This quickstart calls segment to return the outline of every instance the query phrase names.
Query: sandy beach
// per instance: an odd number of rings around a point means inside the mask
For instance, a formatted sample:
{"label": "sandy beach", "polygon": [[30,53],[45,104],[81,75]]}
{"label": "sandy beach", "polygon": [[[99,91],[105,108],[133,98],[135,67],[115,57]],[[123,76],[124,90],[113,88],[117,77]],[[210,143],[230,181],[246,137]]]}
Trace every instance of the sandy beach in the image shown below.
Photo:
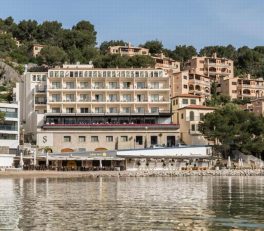
{"label": "sandy beach", "polygon": [[57,171],[0,171],[0,178],[7,177],[13,177],[17,178],[24,177],[50,178],[65,178],[88,177],[176,177],[199,176],[264,176],[264,169],[258,169],[252,170],[246,169],[244,170],[193,170],[191,171],[187,170],[183,171],[171,170],[165,170],[161,171],[157,170],[128,171],[89,171],[85,172],[81,171],[69,171],[65,172]]}

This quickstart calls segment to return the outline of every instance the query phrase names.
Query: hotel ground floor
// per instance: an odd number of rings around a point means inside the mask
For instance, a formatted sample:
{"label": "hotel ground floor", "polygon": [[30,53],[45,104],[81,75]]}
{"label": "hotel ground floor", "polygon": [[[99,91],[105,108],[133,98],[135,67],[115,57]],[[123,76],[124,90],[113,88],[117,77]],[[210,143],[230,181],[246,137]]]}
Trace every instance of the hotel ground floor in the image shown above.
{"label": "hotel ground floor", "polygon": [[88,151],[117,150],[150,148],[154,146],[171,147],[175,147],[180,142],[179,137],[179,129],[178,125],[172,124],[158,124],[136,125],[97,125],[66,126],[54,125],[45,126],[37,131],[37,144],[39,148],[49,148],[51,152],[65,152]]}
{"label": "hotel ground floor", "polygon": [[117,170],[171,170],[184,170],[191,169],[195,170],[208,169],[210,166],[211,154],[212,150],[211,147],[205,146],[183,146],[185,147],[149,149],[128,150],[110,151],[99,151],[79,152],[57,153],[44,153],[29,155],[22,155],[15,157],[14,167],[21,167],[25,170],[44,170],[67,171],[91,171],[104,170],[108,171]]}

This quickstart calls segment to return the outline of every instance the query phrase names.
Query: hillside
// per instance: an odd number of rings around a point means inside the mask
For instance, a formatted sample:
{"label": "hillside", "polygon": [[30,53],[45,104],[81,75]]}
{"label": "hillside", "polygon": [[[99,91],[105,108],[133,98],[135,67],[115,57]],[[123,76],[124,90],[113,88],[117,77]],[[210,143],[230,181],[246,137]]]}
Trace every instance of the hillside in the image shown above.
{"label": "hillside", "polygon": [[[79,22],[70,29],[65,29],[59,21],[46,21],[39,23],[34,20],[23,20],[18,23],[14,22],[12,16],[5,19],[0,19],[0,57],[8,62],[12,61],[21,64],[30,63],[35,63],[39,65],[45,64],[51,66],[60,64],[65,62],[74,63],[78,61],[82,63],[87,63],[93,60],[95,67],[146,67],[154,65],[154,60],[148,56],[140,56],[128,57],[117,55],[110,55],[105,52],[109,45],[124,45],[126,41],[105,41],[97,47],[96,37],[97,33],[94,26],[88,21],[83,20]],[[260,77],[264,76],[264,46],[259,46],[254,48],[250,48],[246,46],[240,48],[236,48],[232,45],[224,46],[206,46],[198,51],[193,46],[177,45],[173,50],[165,48],[161,41],[153,40],[140,45],[149,49],[151,54],[163,52],[168,56],[182,63],[196,55],[203,55],[210,56],[216,51],[219,57],[225,57],[234,60],[235,68],[235,74],[240,75],[248,73],[256,77]],[[32,48],[33,44],[41,44],[45,46],[37,57],[32,56]]]}

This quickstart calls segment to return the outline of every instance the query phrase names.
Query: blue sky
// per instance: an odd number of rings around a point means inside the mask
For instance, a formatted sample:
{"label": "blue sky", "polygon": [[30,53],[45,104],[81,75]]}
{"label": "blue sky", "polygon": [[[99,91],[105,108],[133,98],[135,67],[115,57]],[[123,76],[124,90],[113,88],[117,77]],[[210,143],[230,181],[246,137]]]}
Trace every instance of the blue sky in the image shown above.
{"label": "blue sky", "polygon": [[162,41],[165,47],[172,49],[177,45],[193,45],[198,49],[204,46],[213,45],[225,45],[232,44],[237,47],[245,45],[252,47],[259,45],[264,45],[264,1],[258,0],[128,0],[74,0],[1,0],[0,5],[0,17],[5,18],[11,15],[17,22],[24,19],[34,19],[40,22],[47,20],[56,20],[61,22],[65,28],[69,28],[81,20],[88,20],[94,25],[97,32],[97,40],[99,44],[103,41],[108,40],[115,40],[122,39],[136,45],[143,43],[148,40],[157,39]]}

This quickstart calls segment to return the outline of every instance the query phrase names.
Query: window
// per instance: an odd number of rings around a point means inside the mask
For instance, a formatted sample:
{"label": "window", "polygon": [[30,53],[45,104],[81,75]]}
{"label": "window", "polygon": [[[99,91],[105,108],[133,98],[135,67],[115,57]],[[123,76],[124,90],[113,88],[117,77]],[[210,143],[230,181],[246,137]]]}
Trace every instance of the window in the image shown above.
{"label": "window", "polygon": [[184,119],[184,114],[182,112],[181,117],[181,119]]}
{"label": "window", "polygon": [[191,126],[191,130],[194,131],[195,131],[195,124],[192,124]]}
{"label": "window", "polygon": [[159,89],[159,82],[155,82],[151,84],[151,88],[155,89]]}
{"label": "window", "polygon": [[74,94],[66,94],[66,102],[73,102],[74,100]]}
{"label": "window", "polygon": [[83,102],[88,102],[89,100],[89,95],[87,94],[80,94],[80,101]]}
{"label": "window", "polygon": [[117,108],[116,107],[113,107],[109,108],[109,113],[117,113]]}
{"label": "window", "polygon": [[130,113],[130,109],[131,111],[130,107],[124,107],[123,109],[123,113]]}
{"label": "window", "polygon": [[137,82],[137,88],[140,89],[144,89],[145,87],[145,83],[143,82]]}
{"label": "window", "polygon": [[66,82],[66,89],[74,89],[74,82]]}
{"label": "window", "polygon": [[237,82],[232,82],[232,85],[237,85]]}
{"label": "window", "polygon": [[192,111],[191,110],[189,114],[190,118],[190,121],[194,121],[194,112]]}
{"label": "window", "polygon": [[60,89],[61,87],[61,86],[60,82],[52,82],[52,89]]}
{"label": "window", "polygon": [[123,142],[127,142],[128,140],[128,136],[121,136],[121,141]]}
{"label": "window", "polygon": [[89,108],[80,108],[80,112],[83,113],[89,113]]}
{"label": "window", "polygon": [[106,136],[106,142],[113,142],[113,136]]}
{"label": "window", "polygon": [[95,107],[95,113],[103,113],[103,107]]}
{"label": "window", "polygon": [[158,144],[158,137],[156,136],[151,136],[151,145],[155,145]]}
{"label": "window", "polygon": [[109,94],[109,101],[112,102],[117,102],[117,94]]}
{"label": "window", "polygon": [[200,113],[200,120],[203,120],[204,118],[204,113]]}
{"label": "window", "polygon": [[99,142],[99,140],[98,136],[91,136],[91,142]]}
{"label": "window", "polygon": [[109,82],[109,88],[112,89],[117,89],[118,87],[117,86],[117,82]]}
{"label": "window", "polygon": [[33,75],[32,77],[32,81],[36,81],[36,75]]}
{"label": "window", "polygon": [[123,88],[126,89],[130,89],[131,83],[132,82],[124,82],[123,84]]}
{"label": "window", "polygon": [[141,136],[136,136],[136,144],[141,145],[143,144],[143,137]]}
{"label": "window", "polygon": [[79,142],[85,142],[86,141],[86,137],[84,136],[79,136]]}
{"label": "window", "polygon": [[182,104],[188,104],[188,99],[182,99]]}
{"label": "window", "polygon": [[159,100],[159,95],[157,94],[153,95],[151,95],[151,101],[154,102],[158,102]]}
{"label": "window", "polygon": [[137,113],[144,113],[145,109],[142,107],[137,107],[136,109]]}
{"label": "window", "polygon": [[183,77],[186,81],[188,78],[187,76],[183,76]]}
{"label": "window", "polygon": [[103,100],[103,95],[101,94],[96,94],[95,97],[95,101],[100,102],[104,101]]}
{"label": "window", "polygon": [[60,94],[52,94],[52,102],[59,102],[60,100]]}
{"label": "window", "polygon": [[176,105],[176,100],[173,100],[173,105]]}
{"label": "window", "polygon": [[188,89],[188,86],[186,85],[182,86],[185,88],[183,89]]}
{"label": "window", "polygon": [[196,100],[195,99],[191,99],[190,102],[192,104],[196,104]]}
{"label": "window", "polygon": [[126,102],[131,102],[131,95],[129,94],[125,94],[127,95],[123,95],[123,101]]}
{"label": "window", "polygon": [[159,108],[157,107],[152,107],[151,109],[151,113],[158,113],[159,112]]}
{"label": "window", "polygon": [[66,113],[74,113],[74,108],[66,108]]}
{"label": "window", "polygon": [[64,142],[71,142],[71,136],[64,136]]}
{"label": "window", "polygon": [[88,89],[89,87],[89,86],[88,82],[80,82],[80,88],[83,89]]}
{"label": "window", "polygon": [[52,108],[52,113],[60,113],[60,108]]}

